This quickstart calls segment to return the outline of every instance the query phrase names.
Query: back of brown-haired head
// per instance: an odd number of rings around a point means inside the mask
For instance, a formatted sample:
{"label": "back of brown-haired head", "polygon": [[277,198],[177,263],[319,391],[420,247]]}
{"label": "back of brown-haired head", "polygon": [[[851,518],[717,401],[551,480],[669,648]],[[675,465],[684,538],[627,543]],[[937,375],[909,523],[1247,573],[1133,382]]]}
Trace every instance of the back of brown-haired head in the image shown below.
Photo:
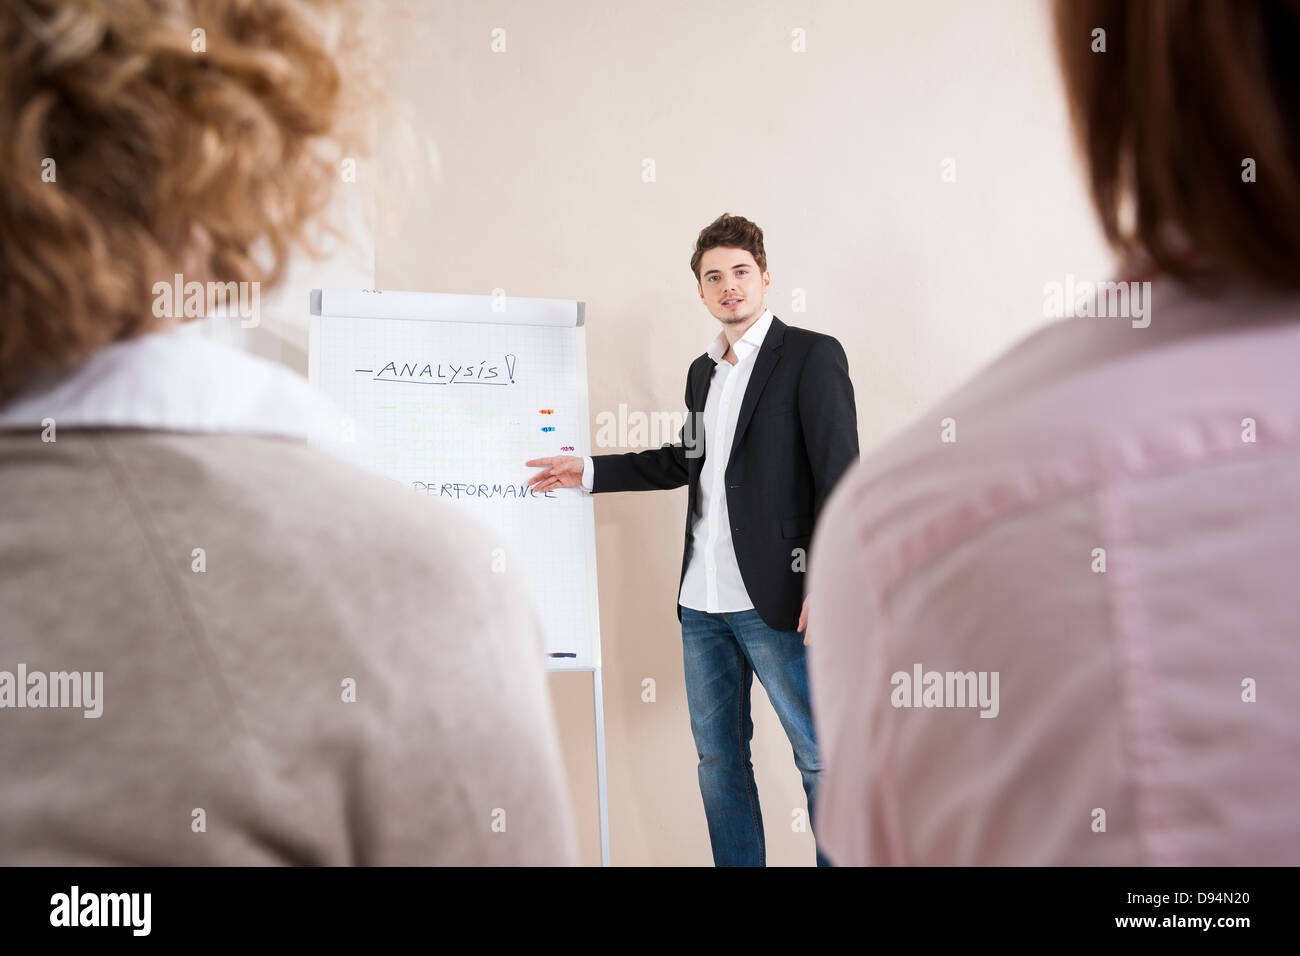
{"label": "back of brown-haired head", "polygon": [[760,273],[768,271],[761,228],[746,218],[724,213],[699,232],[690,264],[691,270],[698,282],[700,278],[699,272],[701,259],[706,252],[714,248],[737,248],[745,250],[752,255]]}
{"label": "back of brown-haired head", "polygon": [[1067,95],[1094,202],[1107,239],[1125,258],[1149,261],[1168,274],[1199,281],[1235,276],[1278,290],[1300,290],[1300,20],[1300,4],[1294,0],[1057,0],[1054,11],[1056,39]]}
{"label": "back of brown-haired head", "polygon": [[68,365],[115,341],[132,338],[175,320],[152,314],[153,285],[182,271],[186,280],[275,283],[292,246],[312,247],[310,227],[327,204],[330,186],[339,179],[337,161],[320,148],[336,141],[341,101],[341,73],[322,29],[331,0],[263,0],[257,3],[224,0],[14,0],[0,5],[0,167],[7,173],[0,189],[0,401],[42,369]]}

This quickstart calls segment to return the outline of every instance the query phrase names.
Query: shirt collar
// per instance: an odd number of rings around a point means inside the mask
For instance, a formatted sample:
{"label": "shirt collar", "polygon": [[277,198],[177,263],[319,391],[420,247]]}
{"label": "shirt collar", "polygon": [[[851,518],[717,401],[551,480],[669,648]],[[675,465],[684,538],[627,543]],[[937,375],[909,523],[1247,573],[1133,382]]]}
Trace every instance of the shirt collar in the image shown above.
{"label": "shirt collar", "polygon": [[[769,309],[757,320],[735,344],[733,348],[739,361],[743,361],[750,353],[756,351],[760,348],[774,317]],[[707,349],[707,353],[716,363],[721,361],[728,348],[725,332],[719,332]]]}
{"label": "shirt collar", "polygon": [[305,439],[333,451],[344,416],[334,403],[289,368],[213,341],[191,322],[176,327],[107,346],[70,371],[44,376],[0,408],[0,430],[41,429],[44,419],[52,419],[56,426],[124,428],[213,433],[237,433]]}

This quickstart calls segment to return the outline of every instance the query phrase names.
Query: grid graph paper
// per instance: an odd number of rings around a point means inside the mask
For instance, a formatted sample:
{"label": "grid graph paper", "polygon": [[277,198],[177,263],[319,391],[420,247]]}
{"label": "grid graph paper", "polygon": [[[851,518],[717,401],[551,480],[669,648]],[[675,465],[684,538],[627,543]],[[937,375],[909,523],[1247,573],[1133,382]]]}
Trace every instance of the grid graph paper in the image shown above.
{"label": "grid graph paper", "polygon": [[[353,420],[361,440],[350,446],[357,464],[394,481],[394,492],[454,506],[493,531],[507,545],[506,560],[521,571],[544,630],[547,652],[574,656],[547,657],[550,670],[599,667],[594,552],[594,512],[590,496],[577,487],[537,494],[526,481],[541,469],[523,464],[534,457],[589,454],[584,331],[579,303],[566,300],[511,299],[507,312],[494,311],[492,297],[414,293],[347,293],[324,290],[312,330],[310,379]],[[486,549],[479,559],[492,560]]]}

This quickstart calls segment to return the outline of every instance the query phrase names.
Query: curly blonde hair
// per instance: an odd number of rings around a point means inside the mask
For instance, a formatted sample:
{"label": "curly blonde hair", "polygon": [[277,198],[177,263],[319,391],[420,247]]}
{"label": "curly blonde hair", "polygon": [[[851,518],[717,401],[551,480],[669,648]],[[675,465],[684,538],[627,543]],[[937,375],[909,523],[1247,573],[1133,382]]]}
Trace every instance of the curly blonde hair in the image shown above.
{"label": "curly blonde hair", "polygon": [[0,195],[0,400],[39,370],[66,365],[109,344],[155,330],[172,320],[156,318],[150,306],[153,284],[182,271],[200,281],[277,283],[293,248],[317,249],[310,237],[339,174],[338,157],[349,145],[343,124],[342,69],[328,32],[336,0],[6,0],[0,17],[0,165],[8,174]]}

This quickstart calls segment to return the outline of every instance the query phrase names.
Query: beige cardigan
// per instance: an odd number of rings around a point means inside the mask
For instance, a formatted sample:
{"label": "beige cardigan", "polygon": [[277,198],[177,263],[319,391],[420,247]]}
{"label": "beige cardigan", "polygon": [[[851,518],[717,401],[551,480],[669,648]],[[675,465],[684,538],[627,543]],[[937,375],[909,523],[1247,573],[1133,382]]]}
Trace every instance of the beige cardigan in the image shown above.
{"label": "beige cardigan", "polygon": [[52,444],[34,430],[0,432],[0,672],[103,672],[102,717],[86,717],[81,708],[0,708],[0,864],[573,864],[574,830],[545,678],[540,628],[515,569],[493,573],[493,549],[502,544],[449,506],[408,497],[394,487],[288,437],[60,427]]}

